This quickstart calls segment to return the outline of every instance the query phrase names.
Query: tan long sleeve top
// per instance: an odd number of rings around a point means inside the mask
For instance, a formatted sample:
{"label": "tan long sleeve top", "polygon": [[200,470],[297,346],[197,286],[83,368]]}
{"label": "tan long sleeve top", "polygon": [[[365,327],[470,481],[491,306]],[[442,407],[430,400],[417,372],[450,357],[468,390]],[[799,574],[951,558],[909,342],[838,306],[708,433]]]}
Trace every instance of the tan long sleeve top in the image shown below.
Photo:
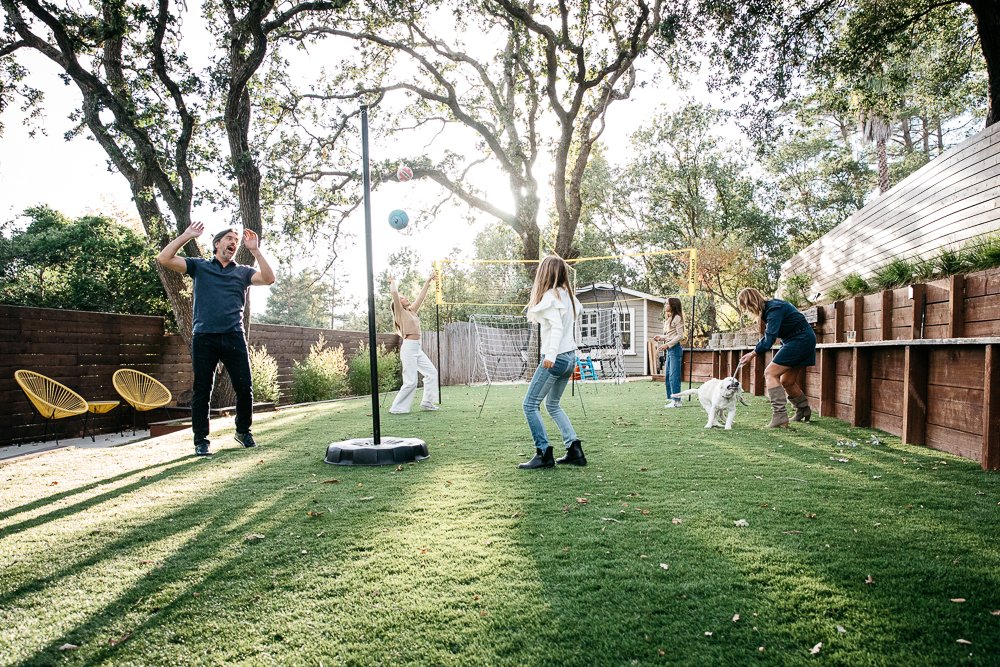
{"label": "tan long sleeve top", "polygon": [[390,291],[394,321],[398,334],[404,338],[419,338],[421,333],[421,327],[419,318],[417,314],[426,297],[433,279],[429,279],[425,284],[416,299],[410,303],[408,307],[402,307],[398,291],[394,282],[390,282]]}
{"label": "tan long sleeve top", "polygon": [[668,349],[682,342],[685,338],[684,331],[684,325],[683,318],[679,315],[675,315],[668,321],[664,320],[663,333],[664,339],[662,343]]}

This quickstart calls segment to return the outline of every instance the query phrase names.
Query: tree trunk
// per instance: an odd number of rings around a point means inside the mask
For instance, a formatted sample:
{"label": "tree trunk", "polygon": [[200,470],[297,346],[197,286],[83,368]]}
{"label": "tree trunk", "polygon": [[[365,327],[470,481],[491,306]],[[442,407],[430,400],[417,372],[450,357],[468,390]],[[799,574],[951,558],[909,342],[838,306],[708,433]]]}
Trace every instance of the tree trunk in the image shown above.
{"label": "tree trunk", "polygon": [[944,152],[943,133],[941,120],[939,115],[936,119],[936,131],[937,143],[938,155],[940,155]]}
{"label": "tree trunk", "polygon": [[988,109],[985,123],[987,127],[1000,120],[1000,0],[967,0],[970,7],[976,17],[977,30],[987,70]]}
{"label": "tree trunk", "polygon": [[908,154],[914,152],[914,144],[911,132],[910,124],[911,120],[908,116],[904,115],[900,117],[900,119],[905,149]]}
{"label": "tree trunk", "polygon": [[883,138],[878,138],[877,143],[879,182],[880,194],[884,194],[889,188],[889,173],[887,155],[886,140]]}
{"label": "tree trunk", "polygon": [[930,126],[928,120],[925,116],[921,116],[922,130],[922,144],[924,155],[929,161],[931,157],[930,152]]}

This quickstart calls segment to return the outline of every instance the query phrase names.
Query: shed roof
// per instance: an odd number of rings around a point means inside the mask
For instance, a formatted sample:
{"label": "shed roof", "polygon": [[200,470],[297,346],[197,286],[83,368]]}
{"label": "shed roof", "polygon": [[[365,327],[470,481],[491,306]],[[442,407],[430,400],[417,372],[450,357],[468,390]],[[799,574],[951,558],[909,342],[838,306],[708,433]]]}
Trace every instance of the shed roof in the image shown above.
{"label": "shed roof", "polygon": [[575,294],[579,295],[596,290],[601,290],[612,291],[616,290],[626,295],[656,302],[660,304],[666,304],[666,299],[642,292],[619,286],[614,285],[610,283],[592,283],[583,287],[578,287]]}

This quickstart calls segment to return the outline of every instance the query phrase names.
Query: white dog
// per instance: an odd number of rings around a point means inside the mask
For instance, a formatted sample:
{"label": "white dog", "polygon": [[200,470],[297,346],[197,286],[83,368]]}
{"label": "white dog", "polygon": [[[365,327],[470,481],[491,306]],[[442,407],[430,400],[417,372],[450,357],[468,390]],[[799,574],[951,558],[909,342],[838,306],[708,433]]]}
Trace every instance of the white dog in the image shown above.
{"label": "white dog", "polygon": [[699,388],[685,391],[671,395],[675,399],[683,396],[697,394],[701,404],[708,414],[708,421],[705,428],[710,428],[725,421],[724,429],[731,430],[736,413],[737,402],[749,405],[743,398],[741,384],[735,377],[728,377],[721,379],[710,379]]}

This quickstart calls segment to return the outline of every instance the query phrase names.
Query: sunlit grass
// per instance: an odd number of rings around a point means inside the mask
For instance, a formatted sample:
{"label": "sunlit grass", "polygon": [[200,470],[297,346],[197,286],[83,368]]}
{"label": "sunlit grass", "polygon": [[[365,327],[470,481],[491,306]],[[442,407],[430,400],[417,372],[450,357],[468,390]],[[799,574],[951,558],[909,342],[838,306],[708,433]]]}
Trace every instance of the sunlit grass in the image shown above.
{"label": "sunlit grass", "polygon": [[254,428],[262,448],[242,451],[226,433],[215,433],[212,460],[195,459],[182,435],[110,450],[64,450],[0,467],[0,664],[406,664],[461,665],[802,664],[816,659],[841,664],[996,664],[1000,649],[1000,571],[1000,481],[970,461],[899,443],[898,439],[825,419],[781,433],[764,430],[768,407],[761,398],[739,413],[734,431],[706,430],[700,407],[664,410],[661,385],[632,383],[624,386],[589,386],[563,401],[584,442],[590,466],[526,472],[515,468],[533,452],[519,407],[524,387],[493,387],[481,418],[476,418],[485,389],[446,388],[441,412],[382,417],[382,434],[421,437],[433,455],[423,463],[379,468],[334,467],[322,463],[326,443],[369,433],[371,403],[365,399],[312,406],[263,417]]}

